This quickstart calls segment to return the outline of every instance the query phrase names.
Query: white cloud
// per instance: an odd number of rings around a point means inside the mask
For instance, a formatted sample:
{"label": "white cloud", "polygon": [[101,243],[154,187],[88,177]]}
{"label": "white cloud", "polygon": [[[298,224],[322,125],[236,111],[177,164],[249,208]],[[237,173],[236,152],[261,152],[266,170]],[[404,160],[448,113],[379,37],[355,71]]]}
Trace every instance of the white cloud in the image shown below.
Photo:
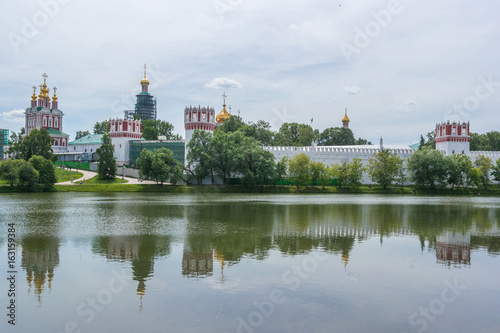
{"label": "white cloud", "polygon": [[359,87],[351,86],[345,86],[341,88],[349,95],[358,95],[362,93],[362,91]]}
{"label": "white cloud", "polygon": [[235,80],[224,77],[218,77],[220,78],[215,78],[213,79],[209,82],[204,85],[205,88],[218,89],[222,89],[222,88],[226,89],[231,88],[242,88],[242,84],[238,82]]}
{"label": "white cloud", "polygon": [[15,123],[23,123],[25,120],[24,110],[19,109],[15,109],[13,110],[1,113],[2,116],[5,121]]}

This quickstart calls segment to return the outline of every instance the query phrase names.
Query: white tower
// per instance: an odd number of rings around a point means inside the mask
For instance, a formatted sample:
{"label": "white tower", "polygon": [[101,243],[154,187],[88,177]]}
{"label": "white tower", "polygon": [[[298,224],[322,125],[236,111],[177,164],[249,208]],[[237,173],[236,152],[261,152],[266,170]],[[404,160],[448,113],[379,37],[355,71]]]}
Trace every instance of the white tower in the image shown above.
{"label": "white tower", "polygon": [[109,122],[110,127],[109,130],[109,135],[114,146],[115,155],[117,166],[129,165],[130,161],[129,154],[130,149],[130,140],[140,140],[142,137],[142,125],[141,120],[123,119],[110,119]]}
{"label": "white tower", "polygon": [[194,107],[190,106],[185,108],[184,113],[185,135],[185,163],[187,163],[187,153],[188,155],[187,145],[191,139],[193,134],[195,130],[204,130],[212,132],[215,130],[216,121],[215,116],[215,109],[212,107]]}
{"label": "white tower", "polygon": [[465,122],[460,123],[447,121],[448,122],[444,122],[436,124],[435,137],[436,149],[442,151],[446,156],[456,154],[464,154],[469,155],[470,149],[470,141],[469,122],[465,123]]}

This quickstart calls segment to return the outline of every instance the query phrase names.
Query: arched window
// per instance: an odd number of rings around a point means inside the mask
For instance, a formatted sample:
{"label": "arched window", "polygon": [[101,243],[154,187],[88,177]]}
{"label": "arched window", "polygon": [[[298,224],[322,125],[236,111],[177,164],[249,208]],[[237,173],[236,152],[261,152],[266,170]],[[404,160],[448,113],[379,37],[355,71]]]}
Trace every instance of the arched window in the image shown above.
{"label": "arched window", "polygon": [[51,117],[49,119],[49,123],[48,127],[52,127],[53,125],[53,121]]}
{"label": "arched window", "polygon": [[56,117],[54,121],[54,127],[57,128],[58,128],[58,118]]}

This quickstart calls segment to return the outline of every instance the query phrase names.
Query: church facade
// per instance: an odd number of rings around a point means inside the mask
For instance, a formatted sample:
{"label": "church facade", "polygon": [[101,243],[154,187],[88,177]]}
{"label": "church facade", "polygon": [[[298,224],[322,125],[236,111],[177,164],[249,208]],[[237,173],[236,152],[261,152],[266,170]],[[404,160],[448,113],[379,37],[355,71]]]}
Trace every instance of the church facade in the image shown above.
{"label": "church facade", "polygon": [[43,84],[40,84],[40,90],[38,98],[36,94],[36,86],[33,87],[34,90],[31,99],[31,106],[25,110],[25,124],[26,136],[34,129],[46,129],[53,140],[52,149],[54,153],[59,153],[66,152],[67,150],[69,135],[63,132],[63,112],[58,107],[58,98],[56,95],[57,87],[53,88],[54,93],[52,99],[50,98],[49,93],[50,89],[47,86],[46,80],[48,76],[44,73],[42,76],[44,80]]}

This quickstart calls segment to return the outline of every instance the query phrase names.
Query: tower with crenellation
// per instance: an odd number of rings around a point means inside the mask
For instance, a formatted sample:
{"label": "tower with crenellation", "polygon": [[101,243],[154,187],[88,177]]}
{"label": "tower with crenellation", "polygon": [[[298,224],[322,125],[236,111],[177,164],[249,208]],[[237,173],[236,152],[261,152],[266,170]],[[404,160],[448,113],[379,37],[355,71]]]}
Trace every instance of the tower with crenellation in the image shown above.
{"label": "tower with crenellation", "polygon": [[469,155],[470,149],[470,126],[469,122],[452,122],[448,121],[436,124],[435,137],[436,149],[442,151],[446,155],[462,154]]}

